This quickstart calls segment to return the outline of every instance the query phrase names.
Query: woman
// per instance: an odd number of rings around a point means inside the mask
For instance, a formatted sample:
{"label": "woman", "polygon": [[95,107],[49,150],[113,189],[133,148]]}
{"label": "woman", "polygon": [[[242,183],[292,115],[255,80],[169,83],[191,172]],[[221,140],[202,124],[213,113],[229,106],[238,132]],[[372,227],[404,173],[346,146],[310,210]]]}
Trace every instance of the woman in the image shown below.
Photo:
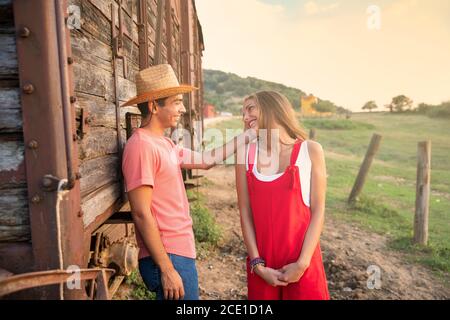
{"label": "woman", "polygon": [[247,263],[248,296],[249,300],[298,300],[311,299],[316,300],[329,299],[329,295],[319,242],[324,220],[326,181],[326,171],[323,151],[321,145],[312,141],[306,141],[306,135],[299,125],[292,107],[287,98],[276,92],[262,91],[248,97],[244,100],[243,113],[245,127],[257,130],[259,139],[246,147],[245,159],[238,159],[236,167],[236,183],[243,235],[248,254]]}

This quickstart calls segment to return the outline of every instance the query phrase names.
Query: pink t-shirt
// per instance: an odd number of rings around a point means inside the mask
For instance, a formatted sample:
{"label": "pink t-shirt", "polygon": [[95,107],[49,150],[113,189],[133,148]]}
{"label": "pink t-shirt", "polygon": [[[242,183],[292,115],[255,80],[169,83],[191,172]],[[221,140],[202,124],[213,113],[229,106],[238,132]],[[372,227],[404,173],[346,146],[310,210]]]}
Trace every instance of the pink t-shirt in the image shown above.
{"label": "pink t-shirt", "polygon": [[[125,180],[127,192],[144,185],[153,187],[151,211],[157,222],[163,244],[167,253],[174,254],[190,258],[196,258],[195,244],[189,207],[180,167],[181,157],[186,156],[189,150],[177,147],[169,138],[152,134],[143,129],[136,129],[126,144],[123,155],[122,169]],[[150,255],[137,229],[136,231],[137,242],[140,249],[139,259]]]}

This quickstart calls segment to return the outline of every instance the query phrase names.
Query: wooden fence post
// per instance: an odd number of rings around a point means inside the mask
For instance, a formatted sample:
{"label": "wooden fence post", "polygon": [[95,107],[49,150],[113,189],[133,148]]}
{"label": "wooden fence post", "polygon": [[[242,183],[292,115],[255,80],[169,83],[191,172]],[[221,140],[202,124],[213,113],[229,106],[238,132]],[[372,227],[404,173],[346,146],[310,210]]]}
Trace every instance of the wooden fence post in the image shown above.
{"label": "wooden fence post", "polygon": [[418,142],[418,155],[416,193],[414,228],[414,243],[419,244],[426,245],[428,241],[428,228],[429,206],[430,189],[431,167],[431,141]]}
{"label": "wooden fence post", "polygon": [[315,140],[316,132],[317,131],[313,128],[311,128],[309,134],[309,139],[311,140]]}
{"label": "wooden fence post", "polygon": [[348,199],[348,203],[354,202],[359,195],[362,190],[368,173],[374,157],[377,152],[378,151],[382,136],[375,133],[372,137],[370,144],[367,151],[363,162],[360,168],[358,175],[356,179],[352,190]]}

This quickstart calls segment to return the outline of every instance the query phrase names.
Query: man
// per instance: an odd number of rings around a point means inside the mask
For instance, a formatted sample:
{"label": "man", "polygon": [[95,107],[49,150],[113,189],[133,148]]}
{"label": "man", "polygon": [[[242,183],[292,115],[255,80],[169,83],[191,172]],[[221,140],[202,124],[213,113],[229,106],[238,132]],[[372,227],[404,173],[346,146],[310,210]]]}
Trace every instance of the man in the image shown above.
{"label": "man", "polygon": [[[195,262],[196,255],[195,244],[189,207],[180,168],[193,169],[208,169],[232,155],[236,150],[254,137],[254,132],[246,132],[218,149],[200,154],[177,146],[168,138],[163,135],[165,130],[176,126],[185,110],[182,94],[196,90],[193,86],[179,84],[171,65],[164,64],[151,67],[139,72],[136,77],[137,96],[122,106],[138,104],[143,117],[143,125],[135,131],[125,146],[122,167],[131,208],[139,249],[139,270],[146,285],[150,291],[156,292],[157,299],[174,299],[197,300],[199,296],[198,291],[198,280]],[[203,159],[212,159],[208,163]]]}

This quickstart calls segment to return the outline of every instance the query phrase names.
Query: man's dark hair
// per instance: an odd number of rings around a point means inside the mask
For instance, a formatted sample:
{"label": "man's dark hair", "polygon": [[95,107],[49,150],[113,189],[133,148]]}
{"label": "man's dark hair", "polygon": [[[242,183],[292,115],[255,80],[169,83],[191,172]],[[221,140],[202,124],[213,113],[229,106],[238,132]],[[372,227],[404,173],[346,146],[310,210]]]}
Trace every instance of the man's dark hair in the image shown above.
{"label": "man's dark hair", "polygon": [[[142,118],[146,118],[150,113],[149,106],[148,108],[149,103],[148,100],[147,102],[139,103],[138,106],[139,111],[141,112]],[[157,99],[155,100],[156,104],[160,107],[164,107],[167,99],[168,99],[167,97],[165,98]]]}

